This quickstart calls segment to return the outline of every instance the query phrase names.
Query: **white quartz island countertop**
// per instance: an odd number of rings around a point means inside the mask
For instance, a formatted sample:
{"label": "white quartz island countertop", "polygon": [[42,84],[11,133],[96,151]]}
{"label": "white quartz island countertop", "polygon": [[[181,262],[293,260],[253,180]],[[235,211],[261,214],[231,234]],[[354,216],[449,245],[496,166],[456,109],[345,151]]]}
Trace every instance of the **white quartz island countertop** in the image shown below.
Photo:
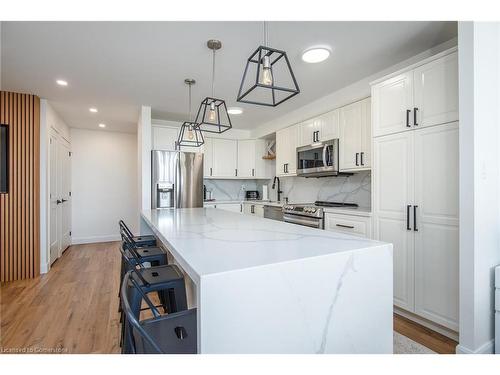
{"label": "white quartz island countertop", "polygon": [[203,208],[146,210],[142,212],[143,219],[185,273],[191,284],[191,305],[198,307],[198,352],[203,353],[392,353],[392,245],[352,236],[226,211]]}

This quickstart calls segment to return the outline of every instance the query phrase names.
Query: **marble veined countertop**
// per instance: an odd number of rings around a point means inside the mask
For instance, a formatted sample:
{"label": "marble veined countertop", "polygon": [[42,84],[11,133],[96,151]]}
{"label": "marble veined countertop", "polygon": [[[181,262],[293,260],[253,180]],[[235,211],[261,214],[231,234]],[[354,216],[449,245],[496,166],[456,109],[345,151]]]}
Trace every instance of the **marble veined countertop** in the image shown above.
{"label": "marble veined countertop", "polygon": [[284,202],[280,202],[265,200],[214,200],[210,201],[204,201],[204,205],[206,206],[210,205],[223,204],[241,204],[239,203],[248,204],[255,204],[272,206],[281,207],[284,205]]}
{"label": "marble veined countertop", "polygon": [[337,253],[362,250],[385,245],[385,243],[344,234],[316,229],[273,220],[220,210],[201,208],[191,208],[189,209],[169,209],[143,210],[142,216],[155,234],[177,255],[181,264],[195,281],[205,275],[262,266]]}

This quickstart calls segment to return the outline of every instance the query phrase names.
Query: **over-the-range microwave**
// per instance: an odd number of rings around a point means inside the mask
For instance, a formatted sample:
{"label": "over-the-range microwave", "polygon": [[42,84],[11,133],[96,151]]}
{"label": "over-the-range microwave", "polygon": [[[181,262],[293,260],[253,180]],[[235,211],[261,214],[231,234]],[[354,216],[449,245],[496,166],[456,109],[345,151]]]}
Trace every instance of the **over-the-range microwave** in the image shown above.
{"label": "over-the-range microwave", "polygon": [[334,139],[322,142],[318,142],[297,148],[297,176],[308,177],[314,177],[335,176],[339,174],[339,139]]}

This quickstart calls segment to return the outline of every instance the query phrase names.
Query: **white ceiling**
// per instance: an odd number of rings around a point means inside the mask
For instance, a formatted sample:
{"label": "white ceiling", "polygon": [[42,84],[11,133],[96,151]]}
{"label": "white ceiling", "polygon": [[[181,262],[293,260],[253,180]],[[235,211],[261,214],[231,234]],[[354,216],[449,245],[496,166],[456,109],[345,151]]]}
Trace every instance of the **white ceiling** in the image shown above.
{"label": "white ceiling", "polygon": [[[184,120],[187,107],[187,93],[183,80],[188,77],[196,79],[197,83],[193,88],[193,111],[202,99],[211,93],[211,53],[206,46],[206,41],[211,38],[221,39],[224,47],[217,54],[215,95],[226,100],[228,106],[244,107],[244,114],[232,117],[234,128],[249,129],[276,118],[292,110],[452,38],[457,35],[456,22],[272,22],[268,25],[270,46],[287,52],[301,90],[299,95],[275,108],[236,103],[236,97],[246,59],[262,41],[262,23],[256,22],[3,22],[1,35],[2,89],[34,93],[51,101],[64,120],[72,127],[97,129],[98,122],[105,122],[110,130],[133,132],[136,126],[140,104],[152,106],[154,119]],[[301,52],[308,47],[319,44],[332,46],[332,56],[322,64],[306,64],[300,59]],[[58,87],[54,81],[59,78],[67,80],[69,87]],[[87,109],[93,105],[99,109],[99,114],[91,114]]]}

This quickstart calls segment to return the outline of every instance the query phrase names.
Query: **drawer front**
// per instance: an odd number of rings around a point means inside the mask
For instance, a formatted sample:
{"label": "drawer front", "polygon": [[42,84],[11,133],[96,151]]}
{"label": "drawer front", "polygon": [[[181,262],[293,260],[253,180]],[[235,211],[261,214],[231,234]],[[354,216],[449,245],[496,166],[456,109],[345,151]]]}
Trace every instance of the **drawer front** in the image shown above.
{"label": "drawer front", "polygon": [[371,233],[371,222],[370,218],[359,217],[346,215],[341,215],[326,213],[325,216],[325,230],[335,231],[345,233],[356,235],[364,237],[370,237]]}

